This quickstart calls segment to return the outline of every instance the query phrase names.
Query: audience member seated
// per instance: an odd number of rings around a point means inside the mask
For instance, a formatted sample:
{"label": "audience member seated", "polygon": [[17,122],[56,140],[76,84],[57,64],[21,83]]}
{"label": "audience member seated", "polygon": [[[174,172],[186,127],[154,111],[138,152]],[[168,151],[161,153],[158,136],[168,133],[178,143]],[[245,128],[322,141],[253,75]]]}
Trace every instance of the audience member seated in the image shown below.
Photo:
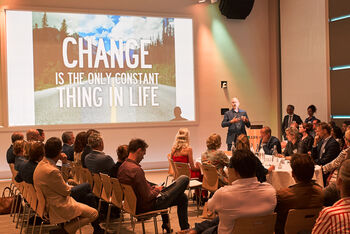
{"label": "audience member seated", "polygon": [[112,177],[117,178],[118,172],[119,167],[121,166],[123,162],[127,159],[128,155],[128,145],[121,145],[117,148],[116,153],[117,151],[118,160],[115,164],[111,169],[109,175]]}
{"label": "audience member seated", "polygon": [[85,158],[85,164],[86,168],[88,168],[90,172],[95,173],[101,173],[108,174],[115,163],[111,156],[107,155],[103,152],[104,148],[104,145],[102,137],[98,134],[91,134],[88,139],[88,143],[92,150]]}
{"label": "audience member seated", "polygon": [[299,127],[299,133],[302,135],[299,144],[298,148],[297,153],[302,154],[310,154],[311,156],[311,152],[314,139],[313,138],[310,134],[310,132],[312,129],[312,124],[306,123],[302,123]]}
{"label": "audience member seated", "polygon": [[6,157],[8,164],[13,163],[15,163],[15,157],[16,157],[14,153],[13,152],[13,146],[15,141],[19,140],[23,140],[24,138],[23,134],[19,132],[14,132],[11,136],[11,140],[12,144],[10,146],[7,151]]}
{"label": "audience member seated", "polygon": [[229,165],[229,160],[225,153],[223,151],[219,150],[218,150],[221,146],[221,136],[215,133],[210,135],[206,142],[207,148],[207,149],[201,156],[201,160],[202,164],[209,164],[215,166],[218,174],[219,180],[219,187],[223,186],[228,184],[228,177],[224,170],[225,167]]}
{"label": "audience member seated", "polygon": [[271,130],[269,127],[265,126],[260,131],[260,140],[259,145],[257,151],[261,151],[260,150],[262,147],[265,153],[265,154],[272,155],[275,147],[276,147],[277,153],[281,154],[281,144],[278,138],[271,136]]}
{"label": "audience member seated", "polygon": [[[54,224],[65,223],[59,230],[53,230],[52,233],[74,233],[78,230],[79,225],[82,227],[90,222],[94,228],[94,234],[100,233],[104,233],[104,231],[99,225],[97,210],[91,207],[97,207],[96,197],[92,195],[90,186],[86,183],[73,187],[66,184],[59,169],[56,166],[57,161],[60,160],[64,163],[67,163],[67,158],[65,154],[61,153],[62,147],[62,143],[60,139],[55,137],[52,137],[45,142],[45,156],[38,164],[33,174],[34,185],[37,190],[40,189],[44,196],[46,201],[46,205],[50,219],[50,223]],[[79,216],[79,220],[75,219]]]}
{"label": "audience member seated", "polygon": [[85,132],[79,132],[76,137],[75,140],[73,147],[74,151],[74,162],[78,165],[82,165],[81,158],[82,153],[87,144],[87,133]]}
{"label": "audience member seated", "polygon": [[[255,157],[256,163],[256,176],[259,182],[266,182],[266,176],[267,174],[275,169],[275,166],[273,165],[270,166],[269,169],[266,169],[262,164],[258,157]],[[248,137],[244,134],[242,134],[238,136],[236,142],[236,150],[250,150],[249,145],[250,147],[250,143]],[[233,152],[232,155],[234,152],[233,150]]]}
{"label": "audience member seated", "polygon": [[298,129],[297,129],[293,127],[290,127],[286,129],[286,137],[288,141],[286,146],[283,152],[283,156],[288,158],[289,159],[291,155],[297,153],[300,139]]}
{"label": "audience member seated", "polygon": [[324,208],[320,213],[317,219],[314,227],[312,231],[313,234],[336,233],[349,233],[350,219],[350,159],[346,159],[342,164],[339,170],[338,179],[337,177],[336,185],[340,192],[341,199],[334,204],[333,206]]}
{"label": "audience member seated", "polygon": [[304,122],[306,123],[313,124],[313,121],[318,119],[313,115],[315,114],[317,110],[315,105],[310,105],[309,107],[308,105],[307,112],[308,116],[305,120]]}
{"label": "audience member seated", "polygon": [[199,167],[194,163],[193,156],[192,148],[189,144],[189,132],[187,128],[180,128],[176,135],[174,143],[171,152],[171,157],[174,162],[176,162],[189,163],[191,172],[191,178],[199,178],[201,177],[201,173]]}
{"label": "audience member seated", "polygon": [[315,164],[320,165],[324,165],[330,162],[334,159],[339,155],[340,151],[339,143],[331,136],[331,129],[330,125],[324,122],[323,122],[318,125],[318,126],[316,130],[316,135],[314,141],[312,150],[312,154],[311,154],[314,160]]}
{"label": "audience member seated", "polygon": [[25,152],[25,146],[26,144],[24,140],[16,140],[13,146],[13,153],[14,153],[16,157],[15,158],[15,164],[14,166],[15,170],[20,171],[25,163],[27,162],[27,160],[24,156]]}
{"label": "audience member seated", "polygon": [[[86,168],[85,163],[85,159],[86,155],[90,153],[92,150],[92,149],[88,143],[84,148],[84,149],[81,155],[81,162],[83,167]],[[90,135],[95,134],[100,134],[100,132],[94,129],[89,129],[86,134],[86,139],[88,139]]]}
{"label": "audience member seated", "polygon": [[350,120],[347,120],[342,123],[342,128],[341,129],[343,134],[345,134],[346,131],[348,126],[350,126]]}
{"label": "audience member seated", "polygon": [[[177,210],[178,218],[181,230],[189,229],[187,207],[188,209],[188,200],[186,194],[183,192],[186,190],[189,183],[189,178],[186,176],[181,176],[169,186],[165,188],[161,186],[151,186],[149,182],[145,179],[145,174],[139,163],[143,160],[145,153],[148,146],[144,140],[138,139],[132,139],[128,146],[129,156],[119,168],[117,176],[121,184],[127,184],[132,186],[136,196],[137,197],[136,212],[141,213],[159,209],[163,209],[177,205]],[[169,215],[162,215],[163,223],[162,228],[166,230],[168,233],[171,232],[169,222]]]}
{"label": "audience member seated", "polygon": [[33,184],[33,177],[34,171],[37,166],[38,162],[40,162],[44,156],[45,154],[44,145],[43,143],[39,141],[32,144],[31,145],[29,152],[29,160],[25,162],[18,172],[17,176],[15,178],[16,181],[19,182],[25,181],[26,183]]}
{"label": "audience member seated", "polygon": [[325,201],[324,205],[329,206],[333,205],[336,201],[340,199],[340,195],[339,192],[336,187],[336,179],[338,174],[338,170],[343,161],[347,159],[350,159],[350,130],[347,130],[344,136],[346,148],[340,152],[340,154],[334,160],[327,164],[321,167],[324,174],[328,174],[331,173],[331,174],[328,178],[328,186],[324,188],[325,197]]}
{"label": "audience member seated", "polygon": [[37,130],[39,134],[38,139],[38,141],[43,142],[45,141],[45,133],[43,129],[35,129]]}
{"label": "audience member seated", "polygon": [[296,183],[296,184],[284,189],[277,190],[277,204],[276,208],[277,216],[275,231],[276,234],[284,234],[284,226],[290,209],[302,209],[322,207],[323,205],[323,194],[322,187],[313,181],[312,178],[314,174],[315,167],[313,161],[308,155],[304,154],[293,154],[291,161],[292,175]]}
{"label": "audience member seated", "polygon": [[310,134],[314,139],[316,135],[316,131],[317,127],[321,122],[319,119],[315,119],[317,120],[314,120],[312,124],[313,125],[312,132],[311,130]]}
{"label": "audience member seated", "polygon": [[345,145],[344,138],[343,140],[344,134],[342,132],[341,128],[337,126],[332,126],[331,130],[331,134],[334,139],[338,142],[341,150],[342,150]]}
{"label": "audience member seated", "polygon": [[62,139],[63,145],[62,152],[66,154],[69,161],[74,161],[74,150],[72,145],[74,144],[74,140],[75,140],[73,132],[69,131],[67,131],[62,134]]}
{"label": "audience member seated", "polygon": [[231,185],[225,186],[216,191],[212,198],[208,202],[208,209],[217,213],[218,213],[218,217],[201,223],[196,223],[194,229],[189,233],[232,233],[234,226],[235,220],[241,217],[269,215],[273,213],[276,205],[276,191],[270,184],[258,182],[256,176],[256,156],[249,150],[235,150],[231,158],[229,167],[233,169],[234,177],[237,178]]}
{"label": "audience member seated", "polygon": [[302,121],[299,115],[294,114],[294,106],[292,105],[288,105],[286,111],[287,111],[287,115],[285,115],[282,124],[282,133],[284,138],[286,138],[286,134],[285,130],[290,127],[293,122],[296,122],[298,125],[302,123]]}
{"label": "audience member seated", "polygon": [[27,142],[35,141],[39,141],[40,137],[40,135],[38,131],[39,130],[34,129],[30,129],[26,132],[26,136]]}

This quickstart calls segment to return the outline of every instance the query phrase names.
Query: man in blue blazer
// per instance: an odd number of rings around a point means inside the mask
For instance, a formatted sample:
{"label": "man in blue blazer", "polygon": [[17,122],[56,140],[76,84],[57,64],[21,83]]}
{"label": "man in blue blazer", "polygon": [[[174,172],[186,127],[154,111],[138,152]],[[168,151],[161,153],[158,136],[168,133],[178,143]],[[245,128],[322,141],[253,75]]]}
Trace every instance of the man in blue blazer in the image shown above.
{"label": "man in blue blazer", "polygon": [[85,162],[86,168],[88,168],[90,172],[95,173],[100,173],[109,174],[111,168],[115,165],[114,161],[111,156],[107,155],[103,152],[104,146],[103,140],[100,134],[91,134],[88,139],[88,143],[92,149],[92,150],[85,158]]}
{"label": "man in blue blazer", "polygon": [[228,127],[228,130],[226,142],[228,147],[228,151],[230,151],[232,146],[232,142],[236,143],[235,142],[237,137],[241,134],[246,134],[246,131],[245,126],[250,127],[250,122],[247,115],[246,111],[239,109],[239,105],[240,105],[238,98],[234,97],[236,98],[232,98],[232,109],[228,111],[224,114],[224,118],[221,124],[222,127]]}
{"label": "man in blue blazer", "polygon": [[259,151],[261,148],[262,147],[265,153],[265,154],[272,155],[274,147],[276,146],[277,153],[281,154],[281,145],[279,139],[273,136],[271,136],[271,130],[269,127],[265,126],[260,131],[260,135],[261,139],[257,150]]}
{"label": "man in blue blazer", "polygon": [[321,123],[320,123],[316,129],[316,134],[311,154],[314,160],[315,164],[320,165],[324,165],[330,162],[338,156],[340,152],[340,147],[338,142],[332,137],[331,132],[331,128],[328,123],[323,122]]}

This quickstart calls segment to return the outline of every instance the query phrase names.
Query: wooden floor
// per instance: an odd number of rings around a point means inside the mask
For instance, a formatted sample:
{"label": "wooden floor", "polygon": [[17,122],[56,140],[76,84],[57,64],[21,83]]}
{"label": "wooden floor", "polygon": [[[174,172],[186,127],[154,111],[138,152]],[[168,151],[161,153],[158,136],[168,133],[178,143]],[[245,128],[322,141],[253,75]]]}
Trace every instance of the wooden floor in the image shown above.
{"label": "wooden floor", "polygon": [[[20,233],[20,230],[15,228],[15,223],[12,222],[12,217],[9,215],[0,215],[0,234]],[[165,181],[167,175],[167,171],[153,171],[151,172],[146,172],[146,176],[148,180],[153,182],[159,184]],[[196,204],[190,201],[188,210],[189,222],[192,228],[194,227],[194,223],[204,221],[199,217],[197,217],[197,208]],[[172,227],[175,233],[180,230],[177,216],[176,207],[171,208],[170,218]],[[125,223],[122,224],[120,233],[133,233],[131,225],[129,221],[129,215],[125,213]],[[153,220],[148,220],[145,224],[146,233],[154,233],[154,227]],[[82,234],[88,234],[93,233],[93,229],[90,224],[82,228]],[[3,189],[10,184],[10,180],[0,181],[0,191],[3,191]],[[141,223],[136,223],[135,229],[135,233],[142,233],[142,227]],[[113,231],[113,233],[117,233],[118,227],[117,223],[110,225],[110,231]],[[162,222],[160,217],[158,217],[158,229],[159,233],[162,233],[161,226]],[[45,228],[43,233],[48,233],[49,229]],[[35,233],[38,233],[39,229],[35,229]],[[100,225],[104,226],[104,222]],[[31,234],[31,227],[29,229],[29,230]]]}

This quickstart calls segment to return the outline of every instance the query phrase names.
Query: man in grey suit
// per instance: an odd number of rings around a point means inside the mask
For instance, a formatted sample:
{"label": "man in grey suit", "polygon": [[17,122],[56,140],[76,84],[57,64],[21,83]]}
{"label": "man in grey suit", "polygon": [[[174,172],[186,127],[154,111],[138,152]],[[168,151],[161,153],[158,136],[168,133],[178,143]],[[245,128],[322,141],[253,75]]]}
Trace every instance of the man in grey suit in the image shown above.
{"label": "man in grey suit", "polygon": [[232,109],[228,111],[224,114],[224,118],[221,125],[223,127],[228,127],[228,130],[226,142],[228,147],[228,151],[230,151],[232,146],[232,142],[235,142],[237,137],[241,134],[246,134],[245,126],[250,127],[250,122],[247,115],[246,111],[239,109],[239,105],[240,105],[238,98],[234,97],[236,98],[232,98]]}
{"label": "man in grey suit", "polygon": [[85,158],[85,162],[86,168],[88,168],[90,172],[95,173],[101,173],[108,174],[115,163],[111,156],[107,155],[103,152],[104,146],[103,140],[100,134],[91,134],[88,139],[88,143],[92,149],[92,150]]}

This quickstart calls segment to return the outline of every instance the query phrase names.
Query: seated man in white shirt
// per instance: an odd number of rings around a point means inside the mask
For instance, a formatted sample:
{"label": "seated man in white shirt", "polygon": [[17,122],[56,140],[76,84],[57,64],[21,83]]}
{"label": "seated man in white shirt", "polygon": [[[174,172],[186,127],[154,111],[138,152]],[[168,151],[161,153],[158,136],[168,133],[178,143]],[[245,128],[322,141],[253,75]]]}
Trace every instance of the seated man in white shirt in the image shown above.
{"label": "seated man in white shirt", "polygon": [[[272,214],[276,205],[276,191],[269,183],[261,183],[257,180],[256,173],[256,162],[254,154],[249,150],[236,150],[231,157],[229,167],[233,169],[232,171],[236,179],[231,185],[223,187],[216,191],[213,197],[208,202],[208,209],[217,212],[219,217],[213,220],[195,224],[195,228],[189,233],[232,233],[234,225],[236,219],[243,217],[254,216],[260,216]],[[218,223],[218,228],[216,228]]]}

